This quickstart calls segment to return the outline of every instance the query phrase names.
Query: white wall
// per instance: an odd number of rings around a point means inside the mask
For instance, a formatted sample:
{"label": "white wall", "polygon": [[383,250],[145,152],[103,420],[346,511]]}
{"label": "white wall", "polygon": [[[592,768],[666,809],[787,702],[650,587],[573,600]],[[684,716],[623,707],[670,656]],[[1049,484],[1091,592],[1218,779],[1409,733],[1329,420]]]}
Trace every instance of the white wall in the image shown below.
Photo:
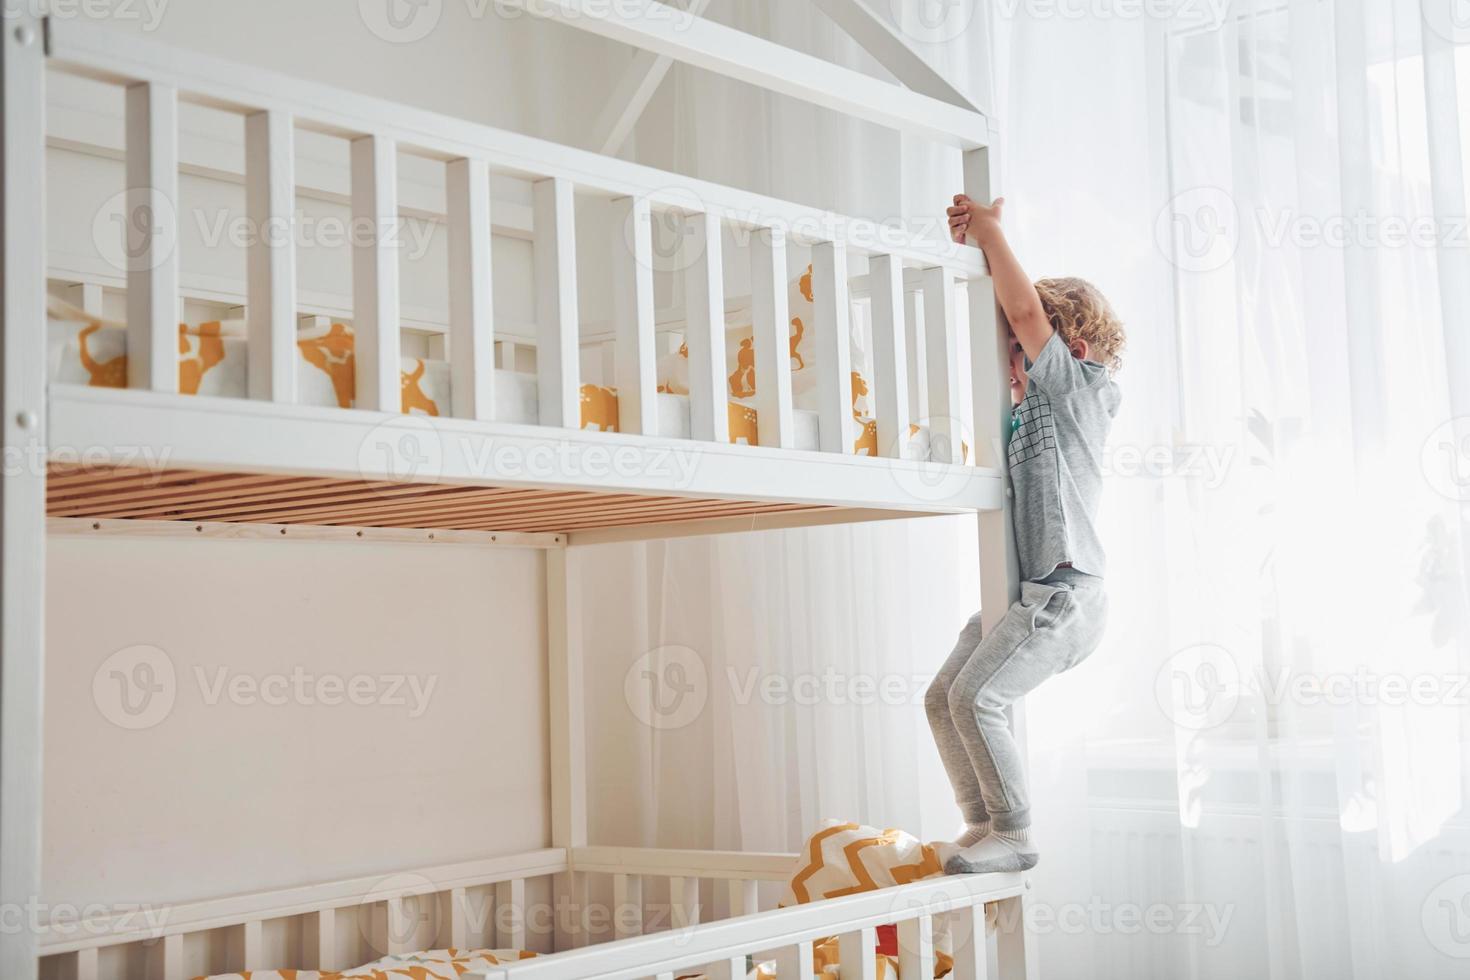
{"label": "white wall", "polygon": [[[543,558],[538,551],[440,545],[52,537],[49,542],[43,860],[44,903],[168,903],[331,880],[539,848],[549,841]],[[289,676],[298,668],[317,677],[372,677],[386,700],[393,675],[418,675],[429,694],[417,718],[408,686],[398,692],[409,704],[268,703],[227,693],[209,704],[208,687],[224,677]],[[109,665],[94,695],[98,671],[116,651],[139,644],[157,647],[169,658],[178,684],[172,710],[152,727],[133,731],[116,725],[119,688]]]}

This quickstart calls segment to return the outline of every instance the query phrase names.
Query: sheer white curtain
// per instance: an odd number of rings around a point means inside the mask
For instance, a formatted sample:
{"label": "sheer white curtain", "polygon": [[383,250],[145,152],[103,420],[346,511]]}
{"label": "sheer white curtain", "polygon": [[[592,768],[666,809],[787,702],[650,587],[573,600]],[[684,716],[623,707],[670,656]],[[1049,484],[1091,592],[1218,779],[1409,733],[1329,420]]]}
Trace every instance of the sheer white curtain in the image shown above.
{"label": "sheer white curtain", "polygon": [[[1096,281],[1128,320],[1123,409],[1113,433],[1103,517],[1110,558],[1111,627],[1103,648],[1027,702],[1027,728],[1042,849],[1035,925],[1045,977],[1452,977],[1470,972],[1470,815],[1466,806],[1470,655],[1465,521],[1470,488],[1470,249],[1465,226],[1470,124],[1470,32],[1455,3],[1429,0],[1029,4],[999,1],[991,12],[997,104],[1005,127],[1002,174],[1018,250],[1032,275],[1078,274]],[[713,678],[731,663],[784,677],[835,665],[852,675],[930,673],[976,599],[972,523],[951,519],[599,551],[591,706],[596,724],[633,716],[622,680],[640,656],[666,643],[690,647]],[[954,819],[918,706],[733,696],[719,679],[697,720],[674,731],[633,723],[595,749],[610,778],[593,803],[597,826],[624,841],[791,848],[824,815],[871,820],[940,835]],[[950,164],[880,133],[807,126],[790,106],[705,90],[719,83],[679,75],[673,88],[683,165],[707,175],[839,207],[915,216],[946,191]],[[856,58],[834,33],[784,5],[747,25],[839,59]],[[786,154],[799,153],[808,182],[812,159],[830,165],[830,180],[787,187]],[[982,48],[954,57],[973,74],[988,62]],[[655,655],[662,678],[687,653]]]}

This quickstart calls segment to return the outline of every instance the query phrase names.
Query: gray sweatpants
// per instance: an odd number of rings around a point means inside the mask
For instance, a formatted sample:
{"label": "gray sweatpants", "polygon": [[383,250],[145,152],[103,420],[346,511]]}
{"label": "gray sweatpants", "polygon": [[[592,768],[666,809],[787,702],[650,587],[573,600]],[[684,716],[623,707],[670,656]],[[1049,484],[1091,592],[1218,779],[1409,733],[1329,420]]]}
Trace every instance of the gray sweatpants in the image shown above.
{"label": "gray sweatpants", "polygon": [[1042,580],[1021,582],[1021,596],[989,634],[982,637],[979,612],[963,627],[955,647],[926,692],[926,710],[938,749],[967,824],[977,825],[989,820],[996,831],[1017,830],[1030,825],[1029,797],[1023,760],[1009,727],[1004,709],[1053,675],[1077,665],[1096,649],[1104,632],[1108,602],[1101,578],[1061,566]]}

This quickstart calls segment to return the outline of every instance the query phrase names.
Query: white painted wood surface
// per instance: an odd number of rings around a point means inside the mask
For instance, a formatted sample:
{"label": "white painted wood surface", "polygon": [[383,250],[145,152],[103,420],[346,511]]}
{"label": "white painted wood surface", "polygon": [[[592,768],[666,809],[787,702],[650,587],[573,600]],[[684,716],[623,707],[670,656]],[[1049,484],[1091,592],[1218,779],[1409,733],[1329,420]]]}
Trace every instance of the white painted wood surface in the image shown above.
{"label": "white painted wood surface", "polygon": [[870,258],[873,375],[878,454],[889,458],[906,458],[910,432],[908,369],[905,328],[904,278],[901,261],[890,255],[878,255]]}
{"label": "white painted wood surface", "polygon": [[844,965],[843,974],[844,980],[878,980],[876,953],[877,936],[875,927],[864,927],[859,929],[843,933],[839,938],[839,960]]}
{"label": "white painted wood surface", "polygon": [[967,906],[946,914],[944,919],[949,929],[954,980],[986,980],[988,973],[988,954],[984,906]]}
{"label": "white painted wood surface", "polygon": [[652,0],[628,0],[614,5],[593,0],[504,0],[508,5],[662,55],[670,56],[687,64],[876,123],[966,149],[988,144],[989,128],[984,116],[807,55]]}
{"label": "white painted wood surface", "polygon": [[468,157],[450,161],[446,166],[446,199],[449,265],[449,349],[453,414],[460,418],[488,420],[494,418],[494,364],[493,279],[491,259],[491,206],[489,168],[483,159]]}
{"label": "white painted wood surface", "polygon": [[259,970],[265,965],[262,960],[263,924],[260,919],[250,919],[240,927],[241,933],[241,956],[242,970],[248,971]]}
{"label": "white painted wood surface", "polygon": [[775,964],[777,977],[806,977],[814,975],[814,943],[810,940],[803,940],[774,949],[772,958]]}
{"label": "white painted wood surface", "polygon": [[250,397],[293,404],[297,399],[297,345],[296,246],[294,230],[295,184],[294,123],[289,113],[265,111],[245,116],[246,210],[252,236],[247,249],[247,293],[245,314],[247,319],[248,389]]}
{"label": "white painted wood surface", "polygon": [[525,880],[520,878],[497,883],[495,887],[495,916],[497,948],[526,949],[526,913]]}
{"label": "white painted wood surface", "polygon": [[[758,214],[765,223],[790,229],[793,242],[812,246],[819,239],[801,229],[820,229],[820,235],[842,239],[855,248],[875,249],[879,244],[871,221],[858,220],[798,204],[695,179],[296,78],[162,44],[70,18],[50,24],[50,65],[59,70],[169,84],[188,91],[192,100],[236,110],[272,109],[291,112],[299,130],[352,138],[368,131],[396,140],[402,149],[430,159],[446,160],[475,155],[485,157],[499,174],[538,179],[552,177],[574,180],[580,190],[608,197],[647,195],[654,207],[680,207],[698,199],[704,210],[738,222]],[[950,241],[917,237],[895,241],[883,234],[882,248],[916,265],[944,264],[966,278],[984,271],[978,250],[959,247]],[[884,97],[902,92],[879,81]]]}
{"label": "white painted wood surface", "polygon": [[1034,951],[1030,932],[1025,928],[1024,913],[1024,901],[1021,893],[998,901],[997,952],[999,980],[1039,980],[1039,965]]}
{"label": "white painted wood surface", "polygon": [[[0,314],[4,314],[0,348],[0,432],[5,459],[39,460],[47,443],[46,381],[45,204],[44,112],[46,83],[41,22],[26,12],[7,10],[0,42],[0,140],[4,227],[0,247]],[[42,759],[45,596],[44,472],[35,466],[18,465],[0,471],[0,581],[0,906],[19,918],[41,892]],[[0,929],[0,977],[33,980],[37,975],[37,935],[27,927]]]}
{"label": "white painted wood surface", "polygon": [[641,935],[643,930],[643,880],[641,875],[620,873],[613,876],[613,896],[614,936],[618,939]]}
{"label": "white painted wood surface", "polygon": [[788,447],[794,444],[794,424],[790,348],[790,318],[785,234],[779,229],[753,233],[750,244],[752,332],[755,360],[757,425],[759,445],[769,447]]}
{"label": "white painted wood surface", "polygon": [[934,971],[933,921],[930,914],[921,914],[898,922],[899,972],[901,976],[933,977]]}
{"label": "white painted wood surface", "polygon": [[[673,58],[639,50],[621,78],[613,87],[606,103],[590,130],[589,146],[601,154],[610,155],[618,154],[673,64]],[[682,9],[690,16],[702,16],[712,0],[689,0]]]}
{"label": "white painted wood surface", "polygon": [[695,877],[671,876],[669,880],[670,908],[670,926],[675,929],[684,929],[699,923],[701,919],[699,905],[699,879]]}
{"label": "white painted wood surface", "polygon": [[186,975],[183,952],[183,934],[173,933],[164,936],[156,946],[154,966],[157,980],[184,980]]}
{"label": "white painted wood surface", "polygon": [[850,343],[851,315],[847,276],[848,268],[846,247],[841,243],[826,242],[812,249],[815,349],[819,365],[818,392],[819,437],[821,450],[830,453],[851,454],[855,440],[855,426],[852,413],[852,395]]}
{"label": "white painted wood surface", "polygon": [[759,911],[759,884],[758,880],[742,879],[734,879],[728,882],[729,891],[730,917],[736,917],[751,914]]}
{"label": "white painted wood surface", "polygon": [[178,256],[177,91],[171,84],[142,82],[128,86],[125,97],[127,136],[126,181],[123,220],[124,261],[127,269],[128,386],[162,392],[178,391]]}
{"label": "white painted wood surface", "polygon": [[928,389],[927,420],[930,438],[930,458],[936,462],[961,463],[964,428],[961,418],[961,386],[956,314],[955,278],[947,269],[937,267],[926,270],[924,292],[924,320]]}
{"label": "white painted wood surface", "polygon": [[627,197],[611,201],[611,273],[613,281],[613,311],[616,333],[612,384],[618,389],[619,430],[631,434],[657,434],[655,303],[654,289],[651,208],[647,198]]}
{"label": "white painted wood surface", "polygon": [[539,422],[542,426],[580,428],[578,287],[575,242],[574,188],[570,180],[553,178],[536,182],[533,191],[535,220],[534,271],[538,340],[537,347]]}
{"label": "white painted wood surface", "polygon": [[[816,6],[869,53],[902,84],[915,92],[966,110],[984,114],[984,110],[932,66],[922,53],[901,30],[888,20],[885,11],[899,12],[901,8],[876,0],[813,0]],[[921,5],[915,5],[916,16],[933,18],[934,14]],[[942,6],[939,10],[955,9]]]}
{"label": "white painted wood surface", "polygon": [[723,241],[719,217],[704,213],[687,216],[687,243],[696,253],[685,273],[690,429],[692,439],[725,444],[729,439],[723,263]]}
{"label": "white painted wood surface", "polygon": [[[516,459],[566,458],[570,468],[553,473],[556,485],[591,489],[899,510],[915,513],[958,513],[998,506],[1000,477],[992,470],[967,466],[944,472],[920,461],[875,461],[852,455],[711,443],[692,448],[689,440],[566,430],[548,434],[543,427],[440,418],[434,424],[441,452],[434,468],[436,482],[489,484],[495,486],[544,485],[551,476],[520,469],[486,469],[498,450]],[[377,414],[307,406],[285,406],[239,399],[191,399],[182,412],[177,398],[113,389],[58,385],[50,390],[51,445],[61,447],[125,447],[96,457],[126,465],[163,458],[176,467],[249,472],[261,469],[310,476],[343,476],[355,479],[396,478],[391,462],[360,452],[367,439],[379,437],[383,418]],[[916,486],[940,476],[954,492],[937,502]],[[281,426],[289,426],[294,438],[282,440]],[[617,453],[618,466],[608,467],[608,452]]]}
{"label": "white painted wood surface", "polygon": [[399,221],[397,206],[397,144],[391,137],[368,135],[351,141],[353,239],[352,246],[356,389],[355,408],[398,413],[402,403],[400,376]]}
{"label": "white painted wood surface", "polygon": [[462,887],[451,889],[448,896],[448,908],[447,912],[449,945],[457,949],[466,948],[467,943],[469,916],[467,890]]}
{"label": "white painted wood surface", "polygon": [[304,952],[307,966],[323,971],[335,969],[339,966],[336,950],[337,934],[336,925],[337,913],[335,908],[325,908],[309,916],[304,931]]}

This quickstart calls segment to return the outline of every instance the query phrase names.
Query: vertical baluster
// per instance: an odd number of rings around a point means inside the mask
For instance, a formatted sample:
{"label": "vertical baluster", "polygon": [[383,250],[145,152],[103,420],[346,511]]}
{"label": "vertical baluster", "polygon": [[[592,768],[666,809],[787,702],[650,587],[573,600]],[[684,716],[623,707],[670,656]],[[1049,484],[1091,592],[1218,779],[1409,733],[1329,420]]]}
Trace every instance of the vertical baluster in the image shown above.
{"label": "vertical baluster", "polygon": [[92,283],[79,283],[68,286],[64,294],[67,301],[73,305],[78,307],[90,317],[103,317],[103,291],[100,284]]}
{"label": "vertical baluster", "polygon": [[294,125],[290,113],[264,110],[245,118],[246,178],[246,212],[255,234],[248,246],[246,307],[249,397],[289,404],[297,400],[296,293],[296,264],[294,230]]}
{"label": "vertical baluster", "polygon": [[687,343],[689,358],[689,406],[691,435],[693,439],[723,443],[729,441],[724,315],[724,293],[721,222],[718,216],[701,213],[688,216],[691,239],[700,253],[686,273]]}
{"label": "vertical baluster", "polygon": [[848,933],[842,934],[839,938],[839,958],[842,965],[842,980],[874,980],[878,978],[876,955],[877,936],[875,927],[867,927]]}
{"label": "vertical baluster", "polygon": [[128,387],[164,392],[178,392],[178,353],[179,301],[177,204],[178,200],[177,93],[173,87],[154,83],[137,83],[126,89],[126,181],[124,224],[127,272]]}
{"label": "vertical baluster", "polygon": [[[775,952],[774,958],[776,965],[778,978],[796,977],[806,978],[814,975],[814,950],[812,941],[805,941],[781,948]],[[932,976],[932,971],[928,974],[913,974],[917,976]]]}
{"label": "vertical baluster", "polygon": [[934,973],[934,956],[932,930],[932,918],[928,915],[921,915],[898,922],[899,974],[906,977],[932,977]]}
{"label": "vertical baluster", "polygon": [[878,453],[883,456],[904,458],[909,437],[909,402],[906,351],[903,270],[901,260],[891,255],[877,255],[871,259],[873,354],[874,360]]}
{"label": "vertical baluster", "polygon": [[386,929],[386,952],[390,954],[398,954],[408,951],[411,946],[415,931],[408,914],[407,902],[417,900],[413,897],[397,896],[387,900],[385,921]]}
{"label": "vertical baluster", "polygon": [[988,970],[985,919],[983,905],[972,905],[960,908],[946,914],[954,963],[953,980],[986,980]]}
{"label": "vertical baluster", "polygon": [[493,285],[491,259],[491,200],[488,165],[482,159],[464,158],[448,162],[446,169],[449,281],[449,331],[453,414],[461,419],[491,420],[494,413],[494,358]]}
{"label": "vertical baluster", "polygon": [[612,202],[612,264],[615,331],[614,370],[610,381],[618,390],[619,428],[621,432],[654,435],[658,433],[656,387],[655,312],[651,212],[647,198],[627,197]]}
{"label": "vertical baluster", "polygon": [[744,980],[747,976],[747,958],[743,955],[735,955],[709,965],[706,974],[710,980]]}
{"label": "vertical baluster", "polygon": [[758,882],[753,880],[744,880],[734,879],[729,882],[730,917],[735,917],[752,914],[759,911],[758,892]]}
{"label": "vertical baluster", "polygon": [[813,248],[813,281],[816,350],[821,373],[818,379],[820,449],[827,452],[852,453],[855,440],[852,406],[849,290],[846,246],[842,243],[822,243]]}
{"label": "vertical baluster", "polygon": [[469,919],[467,893],[465,888],[457,887],[450,890],[447,894],[448,905],[447,916],[449,927],[448,945],[453,948],[460,949],[466,948],[467,944]]}
{"label": "vertical baluster", "polygon": [[242,969],[246,971],[260,969],[263,958],[263,924],[261,920],[251,920],[241,924],[241,955]]}
{"label": "vertical baluster", "polygon": [[699,909],[699,879],[675,876],[669,878],[671,927],[677,929],[684,928],[698,924],[700,920]]}
{"label": "vertical baluster", "polygon": [[496,883],[496,907],[495,911],[497,947],[520,950],[525,949],[525,883],[523,878]]}
{"label": "vertical baluster", "polygon": [[183,934],[164,935],[161,940],[155,947],[155,958],[153,975],[156,980],[183,980],[185,973],[183,959]]}
{"label": "vertical baluster", "polygon": [[922,290],[913,290],[906,287],[904,291],[906,358],[912,372],[909,394],[910,420],[923,420],[928,414],[928,382],[926,370],[927,356],[924,343],[923,298]]}
{"label": "vertical baluster", "polygon": [[790,357],[790,318],[787,280],[786,238],[780,229],[757,230],[751,241],[751,275],[753,334],[755,353],[756,399],[758,418],[758,440],[761,446],[784,448],[794,446],[794,430]]}
{"label": "vertical baluster", "polygon": [[536,298],[539,423],[546,426],[576,428],[580,427],[579,350],[579,324],[575,235],[574,189],[571,182],[562,178],[548,178],[534,184],[534,273]]}
{"label": "vertical baluster", "polygon": [[366,135],[351,142],[351,166],[353,229],[353,280],[356,392],[356,408],[393,413],[401,411],[400,355],[398,223],[395,140]]}
{"label": "vertical baluster", "polygon": [[1017,895],[997,902],[997,966],[1000,980],[1036,980],[1039,975],[1038,962],[1031,947],[1030,935],[1025,927],[1023,896]]}
{"label": "vertical baluster", "polygon": [[643,916],[642,877],[637,875],[618,874],[614,876],[614,937],[620,939],[642,934]]}
{"label": "vertical baluster", "polygon": [[961,421],[959,363],[955,313],[955,281],[953,273],[943,266],[926,270],[924,274],[925,344],[928,363],[929,415],[931,459],[940,462],[960,462],[963,430]]}
{"label": "vertical baluster", "polygon": [[306,924],[305,940],[307,964],[321,971],[328,971],[336,968],[337,961],[336,944],[336,922],[337,914],[335,909],[324,909],[311,916]]}
{"label": "vertical baluster", "polygon": [[98,980],[98,950],[95,946],[76,951],[74,958],[74,969],[75,980]]}

